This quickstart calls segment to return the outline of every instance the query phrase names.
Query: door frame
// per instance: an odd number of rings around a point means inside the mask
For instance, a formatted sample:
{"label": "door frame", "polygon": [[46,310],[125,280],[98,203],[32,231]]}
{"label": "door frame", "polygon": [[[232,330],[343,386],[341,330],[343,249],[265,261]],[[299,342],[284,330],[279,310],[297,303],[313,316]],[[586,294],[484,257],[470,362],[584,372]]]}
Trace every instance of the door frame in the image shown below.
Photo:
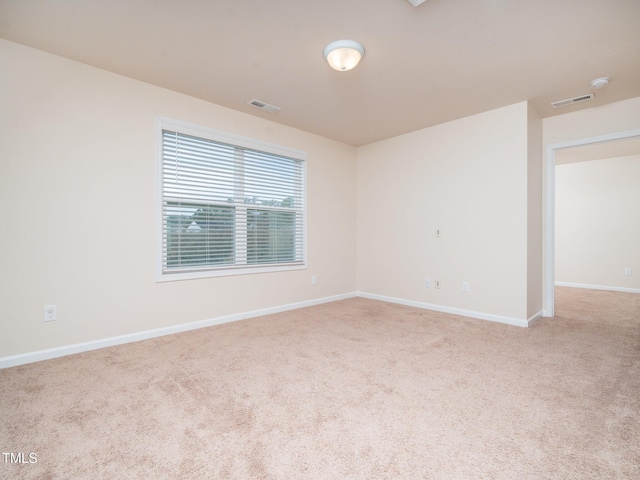
{"label": "door frame", "polygon": [[555,297],[554,292],[555,280],[555,183],[556,151],[569,148],[590,145],[640,137],[640,129],[621,132],[561,142],[547,145],[546,149],[545,204],[545,243],[544,247],[545,253],[544,298],[543,317],[554,317],[554,305]]}

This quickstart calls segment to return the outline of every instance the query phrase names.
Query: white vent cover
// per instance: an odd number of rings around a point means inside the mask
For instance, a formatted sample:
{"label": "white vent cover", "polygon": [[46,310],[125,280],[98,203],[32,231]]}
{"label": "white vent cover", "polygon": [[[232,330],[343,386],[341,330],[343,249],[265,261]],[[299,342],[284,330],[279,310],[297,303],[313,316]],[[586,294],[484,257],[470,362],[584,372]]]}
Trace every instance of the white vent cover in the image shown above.
{"label": "white vent cover", "polygon": [[568,99],[552,102],[551,105],[553,108],[557,108],[563,106],[572,104],[588,100],[595,98],[595,95],[592,93],[579,96]]}
{"label": "white vent cover", "polygon": [[270,113],[274,113],[279,111],[280,109],[281,108],[261,101],[256,99],[252,99],[248,104],[257,108],[261,109]]}
{"label": "white vent cover", "polygon": [[425,2],[427,0],[407,0],[415,7],[416,7]]}

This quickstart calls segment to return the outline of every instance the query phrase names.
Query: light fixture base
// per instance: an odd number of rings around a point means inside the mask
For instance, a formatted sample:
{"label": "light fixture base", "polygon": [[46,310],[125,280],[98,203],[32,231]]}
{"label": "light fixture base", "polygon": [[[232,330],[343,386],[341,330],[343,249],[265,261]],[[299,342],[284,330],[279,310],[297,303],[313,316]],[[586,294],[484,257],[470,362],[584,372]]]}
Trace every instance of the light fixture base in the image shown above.
{"label": "light fixture base", "polygon": [[359,43],[352,40],[339,40],[331,43],[324,48],[324,57],[332,68],[338,71],[347,71],[356,67],[364,55],[364,47]]}
{"label": "light fixture base", "polygon": [[591,81],[590,85],[592,89],[596,90],[607,86],[609,82],[610,78],[608,77],[601,77]]}

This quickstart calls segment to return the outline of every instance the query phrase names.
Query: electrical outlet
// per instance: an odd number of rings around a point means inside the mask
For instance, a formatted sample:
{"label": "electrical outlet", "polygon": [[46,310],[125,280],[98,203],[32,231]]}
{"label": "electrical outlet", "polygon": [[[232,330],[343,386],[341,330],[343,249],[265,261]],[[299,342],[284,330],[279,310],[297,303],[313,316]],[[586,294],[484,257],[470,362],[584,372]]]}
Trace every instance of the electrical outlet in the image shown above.
{"label": "electrical outlet", "polygon": [[431,279],[427,277],[425,277],[424,280],[424,285],[426,288],[430,288],[431,286]]}
{"label": "electrical outlet", "polygon": [[435,283],[435,287],[436,289],[440,289],[441,287],[440,281],[438,280],[436,280]]}
{"label": "electrical outlet", "polygon": [[311,283],[312,285],[316,285],[317,283],[317,277],[316,275],[312,275],[311,278]]}
{"label": "electrical outlet", "polygon": [[626,276],[632,276],[632,268],[628,267],[626,269],[625,267],[624,274]]}
{"label": "electrical outlet", "polygon": [[462,292],[465,293],[469,293],[470,291],[470,285],[468,281],[462,281]]}
{"label": "electrical outlet", "polygon": [[57,318],[57,306],[55,305],[49,305],[44,307],[44,316],[43,320],[46,322],[51,321],[55,321]]}
{"label": "electrical outlet", "polygon": [[435,236],[437,237],[441,237],[441,231],[440,229],[436,229],[436,234]]}

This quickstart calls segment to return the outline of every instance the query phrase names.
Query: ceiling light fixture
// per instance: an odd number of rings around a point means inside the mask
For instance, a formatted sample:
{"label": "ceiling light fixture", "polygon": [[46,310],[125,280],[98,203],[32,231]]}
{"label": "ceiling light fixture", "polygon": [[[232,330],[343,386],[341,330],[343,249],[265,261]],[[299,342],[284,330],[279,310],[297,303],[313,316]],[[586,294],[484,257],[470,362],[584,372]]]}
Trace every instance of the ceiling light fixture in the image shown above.
{"label": "ceiling light fixture", "polygon": [[592,89],[596,90],[607,86],[609,82],[610,78],[608,77],[601,77],[591,81],[590,85]]}
{"label": "ceiling light fixture", "polygon": [[356,67],[364,55],[364,48],[360,43],[350,40],[339,40],[328,44],[324,50],[324,57],[332,68],[339,71],[347,71]]}

